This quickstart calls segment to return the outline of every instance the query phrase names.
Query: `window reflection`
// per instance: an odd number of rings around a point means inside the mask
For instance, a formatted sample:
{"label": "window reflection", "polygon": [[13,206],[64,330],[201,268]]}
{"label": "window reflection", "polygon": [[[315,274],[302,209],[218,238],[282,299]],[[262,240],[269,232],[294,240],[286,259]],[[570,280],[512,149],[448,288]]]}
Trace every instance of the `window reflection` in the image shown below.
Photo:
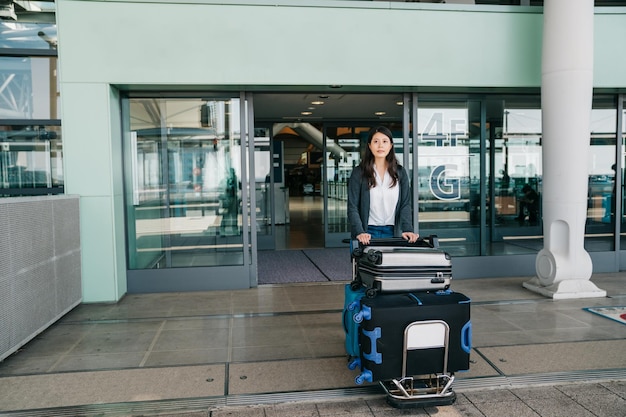
{"label": "window reflection", "polygon": [[418,110],[418,181],[420,234],[438,234],[442,246],[453,255],[477,255],[479,251],[479,237],[477,229],[480,223],[480,164],[476,147],[479,143],[479,131],[473,132],[469,129],[474,112],[469,103],[464,102],[436,103],[421,101]]}
{"label": "window reflection", "polygon": [[[274,198],[272,191],[272,181],[282,183],[281,166],[281,161],[276,161],[276,152],[271,152],[270,143],[270,128],[255,128],[254,149],[255,188],[257,231],[257,239],[262,242],[259,247],[269,246],[273,248],[273,242],[262,241],[261,236],[270,236],[272,232],[272,199]],[[276,150],[276,144],[274,146]]]}
{"label": "window reflection", "polygon": [[620,175],[622,180],[620,209],[616,209],[616,212],[621,213],[621,217],[620,224],[621,222],[620,249],[622,250],[626,249],[626,233],[623,232],[626,231],[626,180],[626,156],[626,152],[623,151],[626,149],[626,111],[622,110],[622,114],[619,116],[622,118],[621,122],[622,130],[621,134],[622,152],[621,156],[622,168]]}
{"label": "window reflection", "polygon": [[[51,23],[33,23],[20,21],[0,20],[0,48],[7,49],[11,48],[28,49],[57,49],[57,30],[55,22],[54,24],[55,17],[53,13],[48,13]],[[46,2],[37,2],[42,4],[38,6],[51,5],[52,9],[50,12],[54,12],[54,4]],[[44,12],[39,14],[44,17]]]}
{"label": "window reflection", "polygon": [[159,267],[175,267],[237,265],[243,263],[242,248],[241,152],[239,126],[239,99],[204,100],[196,99],[135,99],[130,101],[131,132],[126,147],[129,158],[127,162],[127,204],[129,239],[129,263],[131,270]]}
{"label": "window reflection", "polygon": [[13,125],[9,126],[0,126],[0,195],[5,196],[33,195],[37,194],[60,193],[64,184],[63,175],[63,157],[60,126],[20,126]]}
{"label": "window reflection", "polygon": [[60,119],[58,102],[59,96],[59,89],[57,77],[57,57],[0,57],[0,99],[0,118],[7,119]]}
{"label": "window reflection", "polygon": [[616,126],[616,108],[613,100],[609,99],[596,98],[591,115],[591,127],[590,148],[588,172],[588,197],[585,247],[588,251],[614,250],[614,240],[613,236],[615,209],[615,186],[616,168],[615,164]]}
{"label": "window reflection", "polygon": [[490,156],[493,161],[492,174],[494,180],[489,191],[494,200],[493,211],[494,216],[489,219],[493,227],[488,252],[493,255],[536,253],[543,247],[542,218],[542,146],[541,141],[542,121],[539,97],[512,97],[490,103],[492,110],[489,117],[490,129]]}

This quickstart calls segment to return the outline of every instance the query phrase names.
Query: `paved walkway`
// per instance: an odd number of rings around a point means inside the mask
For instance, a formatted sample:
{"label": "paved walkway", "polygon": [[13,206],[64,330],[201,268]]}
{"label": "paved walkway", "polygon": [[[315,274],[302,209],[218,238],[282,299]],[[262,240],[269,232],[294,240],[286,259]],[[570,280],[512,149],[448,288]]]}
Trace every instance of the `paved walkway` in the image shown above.
{"label": "paved walkway", "polygon": [[626,380],[597,383],[580,383],[549,386],[507,389],[469,391],[457,394],[457,401],[450,406],[408,409],[402,410],[391,408],[379,395],[361,399],[292,403],[257,406],[216,408],[209,411],[186,415],[193,416],[224,417],[228,416],[247,417],[313,417],[332,416],[355,417],[420,416],[453,417],[467,416],[486,417],[590,417],[594,416],[611,417],[624,417],[626,413]]}
{"label": "paved walkway", "polygon": [[599,416],[626,416],[626,325],[587,311],[587,307],[626,307],[626,273],[595,275],[591,280],[609,293],[606,298],[553,301],[522,288],[528,277],[461,280],[453,282],[453,289],[472,298],[473,346],[470,371],[457,373],[453,387],[458,399],[453,405],[402,410],[388,406],[381,388],[377,384],[358,386],[353,382],[357,372],[347,369],[341,315],[344,283],[275,285],[237,291],[129,295],[116,304],[82,305],[0,364],[0,416],[195,416],[292,416],[394,416],[399,415],[474,416]]}

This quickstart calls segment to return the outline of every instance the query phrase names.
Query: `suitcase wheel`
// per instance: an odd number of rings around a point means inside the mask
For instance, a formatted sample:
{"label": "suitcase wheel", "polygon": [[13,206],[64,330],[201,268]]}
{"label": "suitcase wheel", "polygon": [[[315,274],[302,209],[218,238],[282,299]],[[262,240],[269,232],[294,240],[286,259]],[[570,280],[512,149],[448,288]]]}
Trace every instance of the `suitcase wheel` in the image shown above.
{"label": "suitcase wheel", "polygon": [[446,396],[425,397],[423,398],[417,397],[406,399],[395,398],[391,396],[387,395],[387,403],[393,407],[399,409],[424,408],[428,407],[449,406],[456,402],[456,393],[452,392],[452,395]]}
{"label": "suitcase wheel", "polygon": [[363,250],[360,248],[355,248],[352,253],[352,256],[355,258],[360,258],[363,254]]}
{"label": "suitcase wheel", "polygon": [[368,289],[367,289],[365,294],[367,298],[373,298],[377,295],[378,291],[378,290],[374,288],[370,288]]}
{"label": "suitcase wheel", "polygon": [[360,289],[361,287],[361,283],[357,281],[353,281],[350,283],[350,287],[352,291],[356,291]]}
{"label": "suitcase wheel", "polygon": [[348,363],[348,367],[350,370],[354,370],[360,367],[361,363],[360,358],[354,358]]}
{"label": "suitcase wheel", "polygon": [[357,385],[361,385],[365,382],[373,382],[373,376],[371,371],[366,369],[363,372],[355,378],[355,382]]}

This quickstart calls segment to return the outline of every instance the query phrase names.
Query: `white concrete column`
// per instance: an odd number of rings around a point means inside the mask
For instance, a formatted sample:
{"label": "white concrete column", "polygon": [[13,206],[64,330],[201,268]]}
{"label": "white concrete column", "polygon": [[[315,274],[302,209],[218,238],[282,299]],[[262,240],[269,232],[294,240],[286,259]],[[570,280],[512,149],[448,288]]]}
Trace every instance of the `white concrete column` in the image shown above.
{"label": "white concrete column", "polygon": [[593,72],[593,38],[594,0],[545,0],[544,7],[542,66],[542,125],[543,171],[542,201],[544,234],[544,246],[536,258],[536,278],[522,285],[526,288],[555,299],[597,297],[606,296],[606,292],[597,288],[590,280],[592,272],[591,258],[584,248],[584,232],[587,213],[588,157],[590,142],[590,119],[592,106]]}

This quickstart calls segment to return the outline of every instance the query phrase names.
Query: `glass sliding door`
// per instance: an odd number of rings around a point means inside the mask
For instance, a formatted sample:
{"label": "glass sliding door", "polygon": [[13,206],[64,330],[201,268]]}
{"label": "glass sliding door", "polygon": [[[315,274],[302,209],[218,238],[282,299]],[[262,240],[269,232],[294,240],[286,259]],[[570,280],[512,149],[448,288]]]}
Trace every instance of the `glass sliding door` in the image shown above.
{"label": "glass sliding door", "polygon": [[129,98],[127,105],[129,127],[124,141],[129,292],[140,291],[247,288],[250,282],[249,268],[248,222],[252,213],[248,213],[249,204],[246,200],[247,174],[242,161],[247,161],[242,144],[242,127],[246,129],[244,108],[239,97],[220,98]]}
{"label": "glass sliding door", "polygon": [[490,238],[486,255],[536,254],[543,246],[542,217],[541,211],[542,201],[542,141],[540,96],[520,96],[518,97],[505,97],[501,100],[488,101],[489,141],[490,178],[494,179],[490,183],[489,195],[494,204],[488,206],[490,225]]}
{"label": "glass sliding door", "polygon": [[[620,214],[620,220],[616,229],[619,234],[619,249],[623,251],[626,250],[626,219],[626,180],[626,146],[626,96],[620,95],[618,100],[617,109],[617,129],[620,139],[620,146],[619,150],[621,166],[616,167],[618,174],[615,179],[617,183],[615,199],[621,204],[618,204],[615,211]],[[620,271],[626,270],[626,255],[620,258]]]}
{"label": "glass sliding door", "polygon": [[346,125],[342,126],[325,126],[325,152],[323,168],[324,172],[325,219],[327,219],[326,224],[325,242],[327,247],[345,246],[344,240],[350,238],[350,226],[347,215],[348,182],[353,169],[360,163],[363,149],[366,145],[368,133],[371,127],[367,126],[355,126]]}
{"label": "glass sliding door", "polygon": [[595,97],[591,117],[591,128],[589,166],[587,220],[585,229],[585,249],[591,252],[600,251],[611,251],[615,249],[615,196],[617,175],[616,154],[616,109],[614,97]]}
{"label": "glass sliding door", "polygon": [[254,143],[254,177],[256,205],[256,236],[259,249],[266,250],[275,249],[275,243],[274,238],[275,224],[272,217],[274,200],[273,190],[275,181],[281,181],[282,173],[281,165],[283,161],[277,161],[276,153],[272,151],[273,142],[271,139],[271,128],[255,126]]}
{"label": "glass sliding door", "polygon": [[424,236],[434,234],[439,236],[441,246],[454,256],[471,256],[480,254],[480,232],[481,217],[480,162],[480,101],[432,101],[421,99],[418,104],[417,122],[418,137],[415,143],[418,162],[418,172],[419,218],[420,234]]}

